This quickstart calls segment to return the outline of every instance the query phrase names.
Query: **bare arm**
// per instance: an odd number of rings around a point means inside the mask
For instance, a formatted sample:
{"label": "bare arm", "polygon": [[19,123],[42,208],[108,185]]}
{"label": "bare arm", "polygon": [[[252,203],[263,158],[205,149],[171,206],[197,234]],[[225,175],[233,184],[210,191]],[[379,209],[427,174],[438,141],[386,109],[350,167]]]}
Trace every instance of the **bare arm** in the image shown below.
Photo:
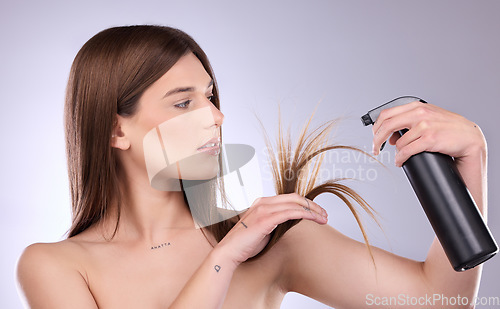
{"label": "bare arm", "polygon": [[[482,264],[463,273],[457,273],[450,268],[448,260],[437,238],[435,238],[429,251],[423,267],[424,273],[429,282],[433,283],[437,290],[445,294],[466,296],[470,301],[477,294],[479,287],[482,269]],[[486,149],[479,148],[476,155],[458,161],[457,166],[482,215],[484,220],[487,221],[487,171],[486,162],[487,158]]]}
{"label": "bare arm", "polygon": [[178,308],[218,308],[222,307],[228,289],[234,272],[238,266],[234,262],[228,259],[228,255],[218,248],[215,248],[209,255],[186,285],[170,307],[171,309]]}
{"label": "bare arm", "polygon": [[303,218],[323,225],[328,221],[321,214],[326,212],[319,205],[311,204],[311,209],[304,198],[296,194],[288,194],[271,197],[266,197],[257,199],[236,225],[213,250],[192,278],[188,282],[170,308],[220,308],[223,303],[235,269],[243,262],[259,253],[265,246],[269,239],[269,234],[275,229],[277,225],[288,220]]}
{"label": "bare arm", "polygon": [[[429,307],[433,304],[438,308],[446,308],[446,304],[433,300],[429,303],[426,299],[436,294],[452,297],[467,297],[469,302],[477,293],[481,272],[480,266],[459,274],[453,270],[439,242],[435,239],[424,262],[410,260],[377,248],[373,248],[376,269],[364,244],[355,241],[343,235],[330,226],[321,226],[308,222],[303,222],[290,230],[283,240],[288,249],[290,258],[285,268],[285,284],[284,289],[301,293],[338,308],[408,308],[412,301],[419,300],[423,302],[419,307]],[[390,137],[393,132],[405,128],[411,128],[402,138],[391,137],[391,143],[396,145],[399,151],[395,163],[400,166],[409,156],[426,150],[445,153],[454,157],[457,161],[459,170],[482,213],[486,218],[486,143],[478,126],[462,117],[434,106],[421,103],[411,103],[406,106],[390,109],[381,115],[374,128],[374,148],[378,149],[383,141]],[[383,304],[383,296],[387,302],[393,299],[391,304]],[[461,307],[454,304],[448,308]]]}

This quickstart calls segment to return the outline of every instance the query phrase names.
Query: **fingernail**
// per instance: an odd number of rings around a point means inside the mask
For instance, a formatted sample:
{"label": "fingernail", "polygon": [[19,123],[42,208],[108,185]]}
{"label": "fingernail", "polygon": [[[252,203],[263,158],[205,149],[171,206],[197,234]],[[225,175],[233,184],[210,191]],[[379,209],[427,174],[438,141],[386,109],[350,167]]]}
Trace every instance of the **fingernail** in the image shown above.
{"label": "fingernail", "polygon": [[328,215],[325,209],[322,208],[322,215],[323,217],[327,217]]}

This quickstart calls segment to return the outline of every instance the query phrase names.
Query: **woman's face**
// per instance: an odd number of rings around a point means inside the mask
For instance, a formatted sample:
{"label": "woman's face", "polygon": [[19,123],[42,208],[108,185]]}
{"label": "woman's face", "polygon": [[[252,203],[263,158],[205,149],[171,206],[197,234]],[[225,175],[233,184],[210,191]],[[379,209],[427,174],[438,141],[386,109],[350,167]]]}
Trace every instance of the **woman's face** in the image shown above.
{"label": "woman's face", "polygon": [[194,54],[190,53],[181,58],[172,68],[146,90],[140,98],[137,114],[129,118],[124,118],[122,129],[130,141],[129,153],[130,157],[128,161],[137,168],[142,168],[146,170],[152,186],[160,190],[168,190],[167,182],[173,179],[187,179],[192,180],[209,179],[217,176],[218,166],[218,156],[220,149],[220,129],[224,116],[211,102],[213,82],[201,63]]}

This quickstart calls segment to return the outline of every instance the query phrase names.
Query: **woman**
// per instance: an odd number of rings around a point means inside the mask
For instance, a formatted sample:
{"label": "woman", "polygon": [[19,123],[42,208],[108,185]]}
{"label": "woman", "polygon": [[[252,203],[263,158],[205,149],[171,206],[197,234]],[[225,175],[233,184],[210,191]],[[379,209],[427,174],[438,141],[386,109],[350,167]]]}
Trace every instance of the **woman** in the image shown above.
{"label": "woman", "polygon": [[[424,297],[437,293],[452,297],[466,297],[470,300],[477,293],[482,266],[462,273],[453,271],[438,241],[434,241],[424,262],[413,261],[373,247],[370,255],[363,244],[346,237],[327,224],[327,212],[311,200],[294,193],[257,199],[247,211],[236,219],[222,218],[218,230],[194,228],[201,220],[194,219],[180,179],[199,180],[212,179],[218,172],[220,129],[224,116],[220,111],[217,87],[209,62],[201,49],[188,35],[176,29],[154,26],[134,26],[107,29],[95,36],[84,45],[75,59],[70,76],[66,106],[66,131],[69,171],[73,205],[73,222],[68,239],[57,243],[30,245],[19,259],[18,278],[28,304],[33,308],[278,308],[285,294],[292,290],[338,308],[373,307],[366,296],[389,297],[393,296]],[[432,105],[415,102],[383,111],[373,129],[375,155],[386,138],[397,147],[396,165],[400,165],[412,155],[424,151],[440,152],[455,157],[459,170],[482,213],[486,218],[486,142],[478,126],[462,117]],[[149,152],[150,146],[146,137],[151,132],[167,136],[168,143],[161,144],[167,167],[160,172],[160,188],[153,188]],[[305,219],[289,229],[272,247],[266,246],[274,229],[279,225],[293,219]],[[409,132],[399,139],[391,133],[409,127]]]}

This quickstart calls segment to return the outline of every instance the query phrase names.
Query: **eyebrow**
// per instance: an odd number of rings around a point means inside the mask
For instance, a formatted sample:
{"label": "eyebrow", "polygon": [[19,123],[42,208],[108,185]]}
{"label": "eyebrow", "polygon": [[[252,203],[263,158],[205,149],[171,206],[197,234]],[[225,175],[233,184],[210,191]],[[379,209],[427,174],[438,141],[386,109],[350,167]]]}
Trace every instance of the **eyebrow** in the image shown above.
{"label": "eyebrow", "polygon": [[[164,96],[164,98],[168,96],[173,95],[178,93],[191,92],[192,92],[196,89],[193,87],[179,87],[168,91]],[[212,84],[214,83],[212,79],[208,84],[207,88],[209,88],[214,85]]]}

